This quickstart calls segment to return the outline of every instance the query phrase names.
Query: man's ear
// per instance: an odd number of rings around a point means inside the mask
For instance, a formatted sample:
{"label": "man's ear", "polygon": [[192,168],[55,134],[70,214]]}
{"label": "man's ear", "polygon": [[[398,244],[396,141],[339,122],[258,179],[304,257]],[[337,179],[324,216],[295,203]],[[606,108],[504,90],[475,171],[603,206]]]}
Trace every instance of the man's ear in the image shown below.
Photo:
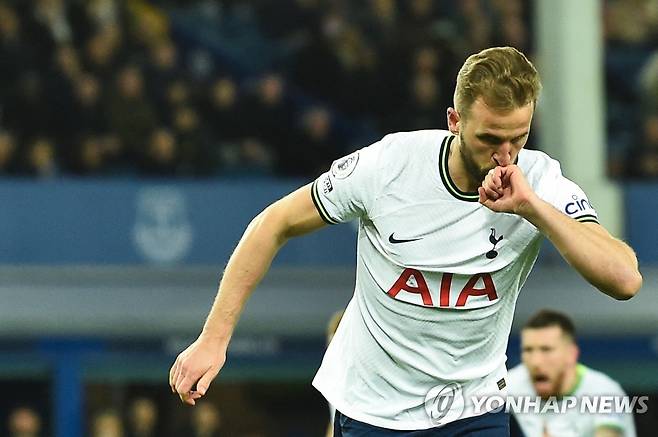
{"label": "man's ear", "polygon": [[448,129],[451,133],[458,136],[460,132],[461,118],[459,114],[455,108],[449,107],[447,110],[447,115]]}

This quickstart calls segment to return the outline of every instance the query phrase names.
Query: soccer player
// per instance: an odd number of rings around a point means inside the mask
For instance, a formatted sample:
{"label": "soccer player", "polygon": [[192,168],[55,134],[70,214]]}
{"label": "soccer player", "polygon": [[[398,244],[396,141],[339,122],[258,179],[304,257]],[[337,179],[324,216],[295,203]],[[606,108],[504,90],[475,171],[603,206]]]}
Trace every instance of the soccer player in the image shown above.
{"label": "soccer player", "polygon": [[338,160],[316,180],[267,207],[249,225],[228,263],[215,301],[199,338],[178,356],[170,371],[170,386],[185,403],[193,405],[203,395],[225,362],[227,346],[244,304],[269,267],[274,256],[288,239],[334,224],[359,219],[355,292],[312,383],[336,409],[334,436],[375,435],[484,435],[488,437],[508,434],[509,416],[504,411],[475,413],[473,396],[505,392],[505,352],[517,296],[535,261],[543,237],[547,237],[574,269],[601,291],[617,299],[629,299],[640,289],[642,280],[634,253],[626,244],[610,235],[598,222],[596,213],[580,188],[562,175],[558,162],[538,151],[524,150],[540,89],[539,73],[524,55],[512,47],[491,48],[468,57],[458,74],[453,107],[447,109],[448,130],[428,130],[390,134],[375,143]]}
{"label": "soccer player", "polygon": [[[564,314],[548,310],[541,310],[528,320],[521,331],[522,363],[508,372],[508,395],[523,399],[540,397],[544,402],[536,403],[537,407],[529,408],[525,411],[512,411],[516,420],[526,437],[570,437],[636,437],[632,413],[614,411],[614,404],[626,396],[619,384],[604,374],[578,363],[579,350],[575,338],[575,329],[572,321]],[[586,395],[590,397],[591,405],[600,405],[600,410],[591,412],[582,400]],[[603,397],[612,397],[612,401],[609,409],[603,408]]]}

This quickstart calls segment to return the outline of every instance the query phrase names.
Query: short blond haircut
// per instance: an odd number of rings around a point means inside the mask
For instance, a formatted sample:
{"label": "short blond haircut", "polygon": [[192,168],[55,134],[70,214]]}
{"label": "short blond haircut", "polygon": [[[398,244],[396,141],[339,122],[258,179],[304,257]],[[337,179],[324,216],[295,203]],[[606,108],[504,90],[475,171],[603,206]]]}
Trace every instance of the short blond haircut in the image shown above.
{"label": "short blond haircut", "polygon": [[497,110],[508,111],[524,106],[530,103],[536,104],[541,88],[541,84],[538,72],[524,54],[512,47],[497,47],[486,49],[468,57],[458,73],[454,99],[455,108],[463,116],[468,115],[471,105],[481,96],[487,105]]}

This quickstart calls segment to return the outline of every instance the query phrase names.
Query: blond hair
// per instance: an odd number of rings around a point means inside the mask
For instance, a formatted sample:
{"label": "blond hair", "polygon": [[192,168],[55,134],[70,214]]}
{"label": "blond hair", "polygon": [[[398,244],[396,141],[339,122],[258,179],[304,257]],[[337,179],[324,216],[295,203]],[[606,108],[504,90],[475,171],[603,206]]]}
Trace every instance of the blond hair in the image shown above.
{"label": "blond hair", "polygon": [[530,103],[536,104],[541,88],[541,84],[538,72],[524,54],[511,47],[497,47],[484,50],[468,57],[458,73],[454,99],[455,107],[463,116],[467,115],[472,105],[480,96],[487,105],[498,110],[507,111],[524,106]]}

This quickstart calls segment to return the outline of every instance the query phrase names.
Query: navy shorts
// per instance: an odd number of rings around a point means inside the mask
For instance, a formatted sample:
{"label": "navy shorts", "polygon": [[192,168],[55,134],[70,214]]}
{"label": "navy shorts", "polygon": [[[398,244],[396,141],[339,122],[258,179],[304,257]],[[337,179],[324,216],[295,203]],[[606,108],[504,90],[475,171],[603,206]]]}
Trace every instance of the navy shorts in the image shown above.
{"label": "navy shorts", "polygon": [[334,437],[441,437],[510,437],[509,414],[503,410],[474,417],[466,418],[449,423],[441,427],[423,430],[407,431],[392,430],[366,424],[350,418],[337,411],[334,422]]}

